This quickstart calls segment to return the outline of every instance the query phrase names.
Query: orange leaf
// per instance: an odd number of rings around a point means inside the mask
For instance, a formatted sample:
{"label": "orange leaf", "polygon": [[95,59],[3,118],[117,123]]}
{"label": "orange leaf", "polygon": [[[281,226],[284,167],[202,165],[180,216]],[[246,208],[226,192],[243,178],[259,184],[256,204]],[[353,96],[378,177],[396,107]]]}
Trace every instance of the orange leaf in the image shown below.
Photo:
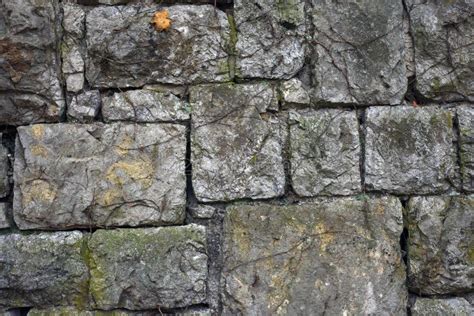
{"label": "orange leaf", "polygon": [[165,31],[169,29],[171,25],[171,21],[169,18],[169,14],[167,10],[164,10],[155,12],[153,17],[152,24],[154,24],[156,30],[162,32],[160,31]]}

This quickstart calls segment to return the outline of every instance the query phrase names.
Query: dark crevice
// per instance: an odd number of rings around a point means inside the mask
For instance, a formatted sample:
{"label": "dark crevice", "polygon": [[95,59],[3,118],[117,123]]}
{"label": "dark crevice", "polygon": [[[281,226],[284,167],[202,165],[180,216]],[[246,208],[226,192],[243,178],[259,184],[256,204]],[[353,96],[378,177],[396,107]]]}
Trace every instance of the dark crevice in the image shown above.
{"label": "dark crevice", "polygon": [[[409,251],[408,243],[409,243],[408,217],[408,211],[409,211],[408,207],[409,197],[404,196],[399,198],[400,202],[402,206],[403,224],[403,230],[400,236],[399,242],[401,254],[401,259],[403,260],[405,267],[406,278],[405,282],[407,290],[409,289],[409,281],[408,277],[409,273],[408,265]],[[407,315],[411,315],[411,306],[410,299],[407,302],[406,311]]]}
{"label": "dark crevice", "polygon": [[59,4],[59,12],[57,24],[58,24],[56,29],[60,29],[60,36],[56,37],[60,39],[56,42],[56,57],[58,61],[58,77],[61,79],[59,83],[62,91],[63,96],[64,108],[62,113],[60,113],[59,122],[67,122],[67,115],[68,105],[70,101],[71,97],[68,93],[66,83],[65,76],[62,70],[62,66],[64,62],[63,57],[61,51],[61,46],[63,42],[64,44],[65,38],[65,31],[63,27],[62,22],[64,17],[64,13],[63,6]]}
{"label": "dark crevice", "polygon": [[365,153],[366,131],[366,117],[367,113],[365,109],[360,109],[362,110],[358,110],[357,114],[359,125],[359,141],[360,149],[359,168],[360,174],[361,188],[362,192],[366,192],[365,179]]}
{"label": "dark crevice", "polygon": [[[291,125],[289,121],[289,116],[286,112],[286,123],[284,126],[287,128],[282,132],[285,133],[284,138],[285,142],[282,149],[283,166],[284,168],[285,181],[284,196],[296,196],[292,183],[291,170]],[[280,102],[279,100],[279,108],[281,108]]]}
{"label": "dark crevice", "polygon": [[455,138],[454,142],[456,158],[456,169],[457,167],[456,173],[459,179],[458,185],[459,185],[458,191],[465,193],[464,188],[463,167],[462,160],[461,155],[462,157],[461,151],[462,153],[461,142],[461,136],[459,118],[457,112],[454,113],[453,124],[453,133]]}
{"label": "dark crevice", "polygon": [[12,316],[27,316],[29,312],[32,308],[33,307],[20,307],[22,308],[17,308],[11,309],[6,311],[5,315]]}
{"label": "dark crevice", "polygon": [[192,222],[192,216],[189,210],[191,207],[195,207],[197,204],[197,199],[194,192],[192,181],[192,163],[191,158],[192,154],[191,143],[191,134],[192,126],[191,121],[188,121],[186,125],[186,144],[185,165],[186,187],[186,223]]}

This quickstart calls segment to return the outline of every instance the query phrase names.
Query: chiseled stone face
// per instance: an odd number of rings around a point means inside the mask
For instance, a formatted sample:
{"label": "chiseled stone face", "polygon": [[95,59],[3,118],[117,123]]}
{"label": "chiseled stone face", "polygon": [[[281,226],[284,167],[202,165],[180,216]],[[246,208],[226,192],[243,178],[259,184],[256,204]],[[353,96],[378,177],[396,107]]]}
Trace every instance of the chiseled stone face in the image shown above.
{"label": "chiseled stone face", "polygon": [[184,219],[185,205],[185,126],[171,124],[153,125],[112,124],[108,125],[98,124],[83,125],[67,124],[57,124],[47,125],[40,124],[18,128],[18,133],[14,171],[15,184],[14,199],[14,215],[17,225],[22,229],[42,228],[47,229],[61,229],[75,227],[157,225],[182,223]]}
{"label": "chiseled stone face", "polygon": [[423,107],[399,106],[397,107],[370,107],[367,112],[366,125],[366,131],[365,182],[369,190],[382,191],[403,194],[438,193],[447,191],[452,183],[456,183],[455,156],[453,141],[453,117],[452,112],[435,106]]}
{"label": "chiseled stone face", "polygon": [[126,92],[114,93],[112,96],[103,98],[102,114],[106,122],[115,121],[155,122],[185,120],[189,119],[190,115],[190,111],[189,104],[177,96],[171,93],[155,91],[152,89],[144,89],[142,90],[131,90]]}
{"label": "chiseled stone face", "polygon": [[0,2],[0,124],[16,125],[40,122],[58,121],[64,109],[64,100],[59,79],[59,60],[55,51],[61,34],[59,21],[60,13],[58,1],[10,0]]}
{"label": "chiseled stone face", "polygon": [[258,83],[256,84],[241,84],[204,85],[191,88],[190,93],[190,100],[192,111],[192,143],[193,187],[197,198],[201,201],[227,201],[235,199],[248,198],[254,199],[275,197],[283,194],[285,181],[282,153],[286,128],[283,121],[273,111],[278,108],[275,89],[269,83]]}
{"label": "chiseled stone face", "polygon": [[437,299],[429,298],[417,298],[415,304],[410,308],[412,316],[442,316],[446,315],[469,316],[474,314],[474,308],[466,299],[458,297],[460,298]]}
{"label": "chiseled stone face", "polygon": [[410,200],[408,214],[409,235],[408,250],[408,285],[412,292],[425,295],[446,294],[455,294],[471,291],[474,280],[474,241],[472,237],[472,228],[474,224],[474,196],[433,197],[415,197]]}
{"label": "chiseled stone face", "polygon": [[397,315],[406,312],[405,266],[401,258],[399,239],[402,232],[402,207],[400,201],[395,197],[372,198],[365,196],[361,199],[349,198],[320,199],[287,206],[263,204],[236,204],[227,209],[224,225],[224,262],[222,278],[223,315],[248,315],[313,315],[325,313],[329,315],[382,315]]}
{"label": "chiseled stone face", "polygon": [[[229,71],[226,48],[229,40],[229,25],[225,14],[209,5],[194,6],[186,5],[176,5],[164,8],[158,6],[131,5],[127,6],[102,6],[93,8],[86,16],[86,37],[88,58],[86,64],[86,76],[90,85],[94,87],[134,87],[141,86],[147,83],[160,83],[183,84],[206,82],[220,82],[229,80]],[[154,13],[163,9],[168,11],[171,22],[171,26],[168,30],[159,32],[150,24]]]}
{"label": "chiseled stone face", "polygon": [[425,97],[441,101],[454,101],[465,100],[474,101],[474,51],[472,45],[474,38],[474,20],[471,15],[474,10],[474,3],[468,0],[450,1],[442,1],[430,0],[426,1],[408,0],[407,2],[410,18],[411,32],[414,42],[415,63],[416,69],[416,87]]}
{"label": "chiseled stone face", "polygon": [[350,103],[359,104],[400,104],[407,89],[407,81],[405,73],[404,56],[403,6],[402,1],[383,0],[375,1],[367,0],[347,1],[343,4],[336,1],[320,0],[312,0],[312,6],[311,13],[314,30],[311,41],[313,83],[314,87],[312,93],[314,102]]}
{"label": "chiseled stone face", "polygon": [[341,195],[348,195],[360,191],[361,186],[359,166],[360,156],[360,150],[357,115],[355,111],[348,111],[331,109],[329,110],[307,110],[290,113],[290,143],[291,181],[294,191],[301,196],[328,195],[332,194]]}
{"label": "chiseled stone face", "polygon": [[98,230],[94,233],[88,244],[92,263],[90,289],[94,308],[108,310],[116,308],[124,308],[132,310],[143,310],[160,308],[177,308],[206,302],[207,292],[206,284],[207,280],[207,260],[206,231],[204,227],[194,224],[185,226],[133,229]]}
{"label": "chiseled stone face", "polygon": [[265,0],[252,1],[248,0],[235,0],[234,9],[235,25],[232,25],[231,37],[236,43],[236,76],[242,78],[260,78],[289,79],[298,73],[303,67],[305,58],[305,33],[306,28],[305,9],[305,0],[287,0],[283,1]]}
{"label": "chiseled stone face", "polygon": [[460,160],[462,177],[463,189],[467,191],[474,192],[474,106],[465,104],[456,108],[459,125],[460,138],[459,140],[460,146]]}
{"label": "chiseled stone face", "polygon": [[88,269],[83,254],[86,248],[82,232],[72,231],[70,232],[38,233],[26,235],[15,233],[0,236],[0,260],[1,264],[0,277],[0,309],[12,307],[46,306],[69,305],[84,308],[87,301]]}

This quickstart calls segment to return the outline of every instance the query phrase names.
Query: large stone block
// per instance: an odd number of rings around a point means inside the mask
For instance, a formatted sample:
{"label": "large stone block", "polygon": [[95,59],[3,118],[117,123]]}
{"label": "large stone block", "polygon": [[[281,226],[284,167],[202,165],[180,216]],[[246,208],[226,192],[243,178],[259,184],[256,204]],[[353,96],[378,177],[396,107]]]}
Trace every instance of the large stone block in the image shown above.
{"label": "large stone block", "polygon": [[[27,316],[158,316],[156,315],[165,316],[211,316],[210,310],[206,308],[187,308],[182,311],[174,311],[170,313],[164,312],[160,309],[147,311],[138,311],[120,310],[102,311],[82,310],[72,307],[53,307],[55,308],[39,309],[34,308],[28,311]],[[5,316],[19,316],[16,314],[8,315],[2,315]]]}
{"label": "large stone block", "polygon": [[285,180],[282,153],[285,128],[284,123],[275,114],[267,111],[278,109],[278,104],[275,90],[269,83],[264,83],[238,85],[234,84],[208,85],[193,87],[190,91],[190,101],[192,109],[192,162],[193,166],[192,183],[197,198],[202,201],[226,201],[235,199],[248,198],[255,199],[276,197],[284,193]]}
{"label": "large stone block", "polygon": [[409,229],[408,252],[408,287],[415,293],[430,295],[437,294],[452,294],[472,291],[474,279],[474,240],[472,236],[472,228],[474,224],[474,196],[463,197],[454,196],[452,197],[415,197],[409,200],[408,221]]}
{"label": "large stone block", "polygon": [[406,310],[405,267],[401,257],[399,241],[403,223],[401,202],[393,196],[374,199],[365,196],[359,200],[354,198],[324,199],[309,201],[296,205],[281,206],[265,204],[237,204],[227,209],[224,225],[224,262],[222,280],[223,315],[246,315],[324,315],[395,315],[404,314]]}
{"label": "large stone block", "polygon": [[231,37],[235,41],[236,67],[236,76],[243,78],[269,78],[288,79],[294,76],[303,67],[305,58],[305,33],[306,29],[305,8],[305,1],[301,0],[280,1],[266,0],[251,1],[247,0],[236,0],[234,6],[235,25],[231,24],[232,30]]}
{"label": "large stone block", "polygon": [[[131,6],[101,7],[96,7],[87,14],[86,21],[87,32],[86,37],[88,58],[86,64],[86,76],[90,85],[94,87],[134,87],[141,86],[147,83],[160,83],[183,84],[206,82],[220,82],[229,80],[229,71],[226,48],[229,40],[229,25],[225,14],[209,5],[196,6],[186,5],[177,5],[165,8],[156,6],[130,5]],[[167,10],[171,24],[170,30],[159,32],[150,24],[155,11]]]}
{"label": "large stone block", "polygon": [[9,205],[6,203],[0,203],[0,229],[8,228],[11,226],[8,214]]}
{"label": "large stone block", "polygon": [[186,120],[189,119],[191,110],[188,103],[172,93],[166,92],[155,91],[151,88],[140,90],[131,90],[126,92],[114,93],[113,96],[103,98],[102,114],[105,121],[120,121],[152,122]]}
{"label": "large stone block", "polygon": [[49,229],[80,227],[127,226],[174,224],[183,223],[185,208],[185,127],[171,124],[151,125],[113,124],[109,125],[97,124],[86,125],[64,124],[45,125],[40,124],[18,128],[18,133],[14,171],[15,187],[14,202],[14,215],[17,225],[22,229],[44,228]]}
{"label": "large stone block", "polygon": [[375,2],[370,0],[354,0],[348,1],[343,5],[338,2],[323,0],[312,0],[313,6],[311,12],[314,31],[311,43],[312,48],[313,102],[351,103],[360,104],[400,104],[407,89],[406,69],[404,63],[403,6],[401,1],[384,0]]}
{"label": "large stone block", "polygon": [[472,316],[474,313],[474,308],[468,301],[463,298],[434,299],[431,298],[417,298],[415,303],[411,308],[411,315],[416,316],[444,316],[448,315],[465,316]]}
{"label": "large stone block", "polygon": [[88,244],[92,263],[91,272],[90,290],[95,308],[108,310],[116,308],[125,308],[131,310],[140,310],[183,307],[190,305],[205,303],[207,294],[207,271],[206,231],[203,226],[192,224],[187,226],[138,229],[99,230],[94,233]]}
{"label": "large stone block", "polygon": [[411,31],[414,41],[416,76],[416,87],[425,97],[441,101],[474,100],[474,51],[472,45],[474,38],[474,20],[471,15],[474,10],[474,3],[468,0],[450,1],[442,1],[430,0],[426,1],[414,0],[407,1],[409,11]]}
{"label": "large stone block", "polygon": [[40,306],[44,307],[66,305],[73,305],[84,308],[87,303],[87,288],[89,276],[84,254],[86,247],[82,232],[76,231],[63,232],[32,234],[28,235],[16,234],[0,235],[0,308]]}
{"label": "large stone block", "polygon": [[456,156],[453,144],[453,116],[450,111],[437,107],[429,107],[417,108],[409,106],[401,106],[397,107],[372,107],[368,109],[367,114],[366,131],[365,182],[369,190],[384,191],[402,194],[437,193],[447,191],[456,180],[456,173],[455,166]]}
{"label": "large stone block", "polygon": [[298,195],[303,196],[326,195],[334,194],[339,195],[348,195],[360,191],[361,185],[359,166],[360,157],[359,128],[356,111],[330,110],[309,110],[290,113],[290,143],[291,181],[293,188]]}
{"label": "large stone block", "polygon": [[13,0],[0,2],[0,124],[6,124],[15,125],[36,122],[57,121],[64,110],[64,100],[59,79],[59,58],[55,51],[57,47],[61,32],[59,19],[60,15],[58,1]]}
{"label": "large stone block", "polygon": [[474,192],[474,107],[470,105],[463,105],[456,109],[459,126],[460,137],[459,141],[460,145],[460,157],[462,180],[464,190]]}
{"label": "large stone block", "polygon": [[9,153],[8,149],[2,144],[2,133],[0,133],[0,198],[6,197],[9,193],[10,191],[9,170],[10,170]]}

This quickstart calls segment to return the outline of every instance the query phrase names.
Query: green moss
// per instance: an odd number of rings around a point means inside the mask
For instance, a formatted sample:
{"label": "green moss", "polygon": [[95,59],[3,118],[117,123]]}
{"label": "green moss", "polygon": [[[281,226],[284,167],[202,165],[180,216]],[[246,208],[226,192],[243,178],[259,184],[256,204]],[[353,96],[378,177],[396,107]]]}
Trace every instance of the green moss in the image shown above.
{"label": "green moss", "polygon": [[[74,306],[79,309],[86,309],[89,305],[89,292],[90,274],[84,281],[79,284],[79,290],[80,294],[74,299]],[[90,252],[87,244],[88,238],[84,237],[76,243],[75,247],[77,247],[80,252],[81,257],[86,265],[90,272],[90,267],[89,263],[90,261]]]}
{"label": "green moss", "polygon": [[298,0],[276,0],[276,4],[279,15],[281,21],[289,23],[294,25],[298,25],[304,21],[304,13],[302,9]]}

